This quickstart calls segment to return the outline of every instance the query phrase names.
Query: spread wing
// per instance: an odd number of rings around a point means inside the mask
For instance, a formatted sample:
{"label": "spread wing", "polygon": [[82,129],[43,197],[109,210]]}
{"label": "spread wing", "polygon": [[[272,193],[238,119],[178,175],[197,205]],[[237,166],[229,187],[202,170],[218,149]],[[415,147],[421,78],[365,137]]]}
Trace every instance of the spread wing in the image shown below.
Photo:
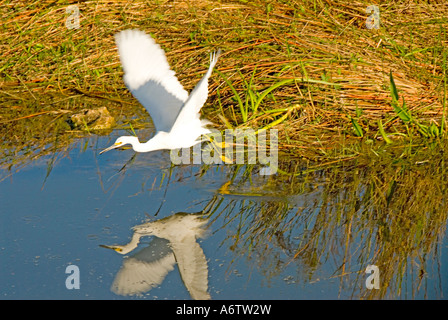
{"label": "spread wing", "polygon": [[129,29],[119,32],[115,37],[119,52],[120,58],[124,71],[124,81],[127,86],[133,95],[146,109],[150,115],[157,131],[170,131],[184,104],[188,97],[188,93],[180,83],[175,75],[175,72],[171,70],[163,50],[149,35],[141,31]]}
{"label": "spread wing", "polygon": [[[208,95],[208,80],[216,63],[220,55],[220,51],[210,54],[210,64],[209,68],[206,73],[191,92],[181,111],[179,115],[179,120],[176,121],[176,128],[177,126],[181,127],[196,120],[199,120],[200,116],[199,112],[203,106],[207,99]],[[204,121],[204,125],[208,123],[207,121]]]}
{"label": "spread wing", "polygon": [[193,235],[188,235],[179,240],[172,240],[171,244],[177,263],[183,281],[192,298],[196,300],[209,300],[211,295],[207,292],[208,288],[208,270],[206,258],[202,249],[196,241],[196,237]]}
{"label": "spread wing", "polygon": [[164,239],[154,238],[148,247],[130,257],[124,259],[122,267],[117,274],[111,287],[112,292],[121,295],[135,295],[142,294],[161,284],[169,272],[173,270],[176,262],[168,241]]}

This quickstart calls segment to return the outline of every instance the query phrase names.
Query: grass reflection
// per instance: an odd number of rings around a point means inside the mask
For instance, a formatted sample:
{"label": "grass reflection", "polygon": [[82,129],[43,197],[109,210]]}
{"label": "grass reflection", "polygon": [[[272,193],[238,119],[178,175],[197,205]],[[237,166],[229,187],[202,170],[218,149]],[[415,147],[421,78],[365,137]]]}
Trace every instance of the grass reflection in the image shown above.
{"label": "grass reflection", "polygon": [[[0,181],[10,176],[24,167],[36,161],[46,161],[48,167],[47,176],[59,159],[65,157],[73,147],[73,143],[82,138],[96,137],[98,135],[109,134],[111,130],[89,130],[89,128],[73,130],[69,124],[69,118],[83,109],[94,109],[105,106],[109,108],[113,116],[119,119],[119,123],[114,129],[141,128],[147,125],[147,115],[142,107],[136,105],[132,107],[126,106],[128,117],[123,114],[122,106],[127,102],[114,101],[72,94],[36,94],[32,95],[20,94],[13,99],[1,91],[0,96],[0,152]],[[145,123],[139,120],[145,118]],[[90,143],[87,141],[84,148]]]}
{"label": "grass reflection", "polygon": [[[268,279],[279,275],[290,264],[296,264],[298,281],[316,281],[321,266],[326,263],[335,264],[331,278],[340,280],[340,296],[363,299],[413,297],[430,291],[441,298],[439,258],[447,221],[446,202],[447,195],[445,158],[435,155],[429,161],[419,165],[412,165],[409,160],[387,165],[379,161],[361,165],[354,163],[317,170],[303,170],[288,163],[283,165],[296,170],[276,177],[272,176],[263,186],[268,190],[276,189],[277,199],[251,198],[225,195],[229,201],[223,201],[213,215],[214,220],[221,216],[225,222],[221,228],[232,228],[223,244],[237,253],[235,257],[247,257],[256,261],[260,270]],[[247,191],[250,179],[256,179],[256,170],[252,168],[239,175],[233,175],[229,187]],[[364,284],[368,275],[365,271],[368,264],[379,266],[381,285],[379,290],[368,290]],[[439,286],[428,289],[427,281],[432,278]]]}

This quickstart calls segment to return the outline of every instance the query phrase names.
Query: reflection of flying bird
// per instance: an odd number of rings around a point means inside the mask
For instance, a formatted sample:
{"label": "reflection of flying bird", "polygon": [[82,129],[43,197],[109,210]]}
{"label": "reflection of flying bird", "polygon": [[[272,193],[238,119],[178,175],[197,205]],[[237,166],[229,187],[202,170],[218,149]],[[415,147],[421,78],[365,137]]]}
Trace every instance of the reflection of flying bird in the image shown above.
{"label": "reflection of flying bird", "polygon": [[146,152],[163,149],[169,149],[188,148],[200,142],[199,137],[210,132],[205,126],[211,122],[204,120],[200,120],[199,112],[208,97],[208,80],[217,61],[220,52],[210,55],[210,64],[209,69],[190,94],[182,86],[169,66],[164,52],[156,42],[147,34],[138,30],[126,30],[116,34],[116,40],[122,65],[124,70],[124,82],[134,96],[144,106],[151,116],[156,130],[155,136],[145,143],[140,143],[137,137],[131,136],[123,136],[118,138],[114,144],[100,153],[128,144],[130,144],[136,152]]}
{"label": "reflection of flying bird", "polygon": [[210,295],[207,291],[208,285],[208,269],[206,259],[202,249],[195,240],[205,235],[205,225],[209,219],[201,218],[202,214],[178,213],[169,217],[133,227],[134,233],[130,242],[122,246],[117,245],[109,246],[102,245],[102,247],[113,249],[121,254],[129,253],[137,247],[141,237],[153,235],[157,238],[152,241],[149,246],[131,257],[125,259],[122,267],[115,277],[112,289],[116,294],[127,295],[141,294],[160,284],[168,273],[174,268],[174,264],[177,262],[181,277],[192,298],[201,300],[210,299]]}
{"label": "reflection of flying bird", "polygon": [[[122,266],[116,276],[111,288],[114,293],[121,295],[138,295],[144,293],[161,284],[169,272],[173,270],[176,262],[173,252],[169,246],[169,240],[158,238],[154,238],[147,247],[129,257],[125,258]],[[116,245],[113,249],[121,253]]]}

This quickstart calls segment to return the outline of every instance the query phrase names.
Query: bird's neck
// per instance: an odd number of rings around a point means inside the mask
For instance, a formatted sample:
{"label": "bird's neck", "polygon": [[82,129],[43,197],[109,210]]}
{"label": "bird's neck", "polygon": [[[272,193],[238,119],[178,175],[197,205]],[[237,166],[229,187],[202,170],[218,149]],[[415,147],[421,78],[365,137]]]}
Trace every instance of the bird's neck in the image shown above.
{"label": "bird's neck", "polygon": [[124,249],[125,253],[129,252],[135,249],[138,245],[140,241],[140,239],[143,235],[139,233],[135,232],[132,237],[131,241],[123,247],[125,248]]}
{"label": "bird's neck", "polygon": [[139,142],[133,145],[133,149],[137,152],[148,152],[162,149],[166,148],[164,142],[166,133],[164,132],[158,132],[155,136],[145,143],[141,143]]}

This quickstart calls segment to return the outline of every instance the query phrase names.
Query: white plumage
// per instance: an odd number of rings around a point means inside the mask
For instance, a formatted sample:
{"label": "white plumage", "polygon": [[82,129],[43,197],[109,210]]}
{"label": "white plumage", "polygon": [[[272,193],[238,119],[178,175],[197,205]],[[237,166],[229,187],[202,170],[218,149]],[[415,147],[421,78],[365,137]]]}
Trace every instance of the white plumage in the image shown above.
{"label": "white plumage", "polygon": [[147,34],[138,30],[126,30],[115,35],[121,62],[124,70],[124,81],[133,95],[147,110],[151,116],[156,130],[155,136],[146,143],[140,143],[136,137],[130,136],[119,137],[114,144],[100,153],[131,143],[134,150],[138,152],[146,152],[163,149],[169,149],[188,148],[200,142],[199,137],[210,132],[206,127],[211,122],[204,120],[200,120],[200,110],[206,101],[208,94],[208,80],[219,56],[219,52],[211,54],[209,69],[189,95],[175,76],[175,72],[171,70],[164,53],[160,46]]}

